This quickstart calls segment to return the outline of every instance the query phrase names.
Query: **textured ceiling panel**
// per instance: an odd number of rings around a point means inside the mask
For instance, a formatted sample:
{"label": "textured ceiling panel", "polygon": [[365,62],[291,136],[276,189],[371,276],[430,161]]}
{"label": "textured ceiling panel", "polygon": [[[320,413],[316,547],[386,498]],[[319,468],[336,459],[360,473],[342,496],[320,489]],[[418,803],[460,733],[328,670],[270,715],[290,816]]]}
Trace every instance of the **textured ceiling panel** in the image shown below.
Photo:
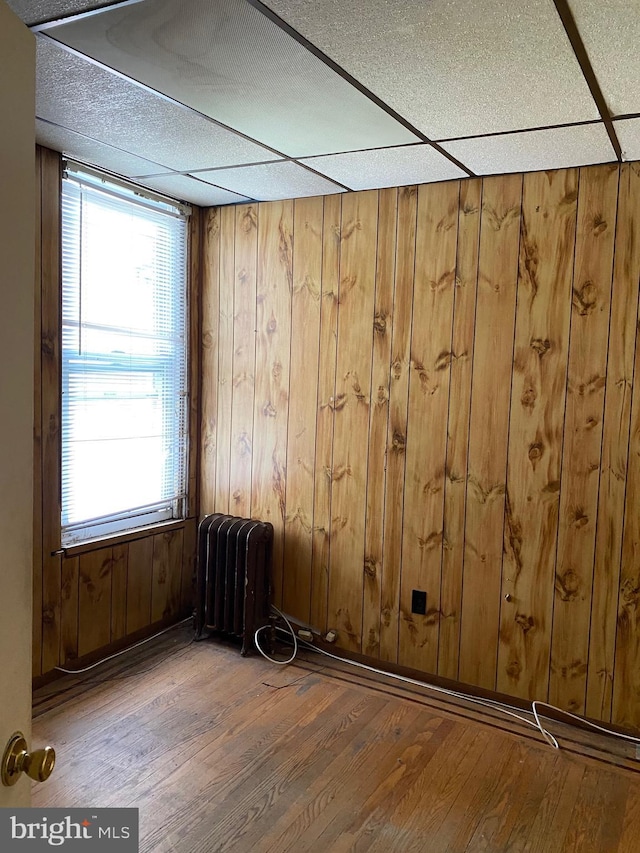
{"label": "textured ceiling panel", "polygon": [[249,200],[244,196],[215,187],[194,178],[182,175],[169,175],[155,178],[137,178],[136,182],[164,193],[174,198],[185,201],[205,207],[238,203]]}
{"label": "textured ceiling panel", "polygon": [[640,43],[640,0],[568,0],[592,65],[608,106],[613,115],[640,113],[640,64],[638,60],[638,47]]}
{"label": "textured ceiling panel", "polygon": [[400,2],[369,0],[355,4],[334,0],[266,0],[266,5],[433,140],[466,136],[599,118],[598,113],[551,0],[429,0],[404,0]]}
{"label": "textured ceiling panel", "polygon": [[342,188],[292,162],[278,162],[264,165],[218,170],[214,172],[200,172],[197,177],[203,180],[209,180],[228,189],[258,200],[270,200],[330,194],[342,192]]}
{"label": "textured ceiling panel", "polygon": [[308,159],[303,161],[316,170],[356,190],[432,182],[463,177],[467,177],[465,173],[432,147],[427,144],[407,147],[348,153]]}
{"label": "textured ceiling panel", "polygon": [[33,25],[65,16],[84,12],[105,6],[108,0],[99,1],[93,0],[6,0],[8,4],[21,19],[28,25]]}
{"label": "textured ceiling panel", "polygon": [[488,174],[543,170],[615,161],[616,157],[603,124],[594,124],[534,131],[443,143],[443,147],[478,174]]}
{"label": "textured ceiling panel", "polygon": [[63,128],[48,123],[41,120],[36,120],[36,139],[39,144],[63,153],[73,158],[81,161],[127,177],[157,173],[164,170],[161,165],[144,159],[99,142]]}
{"label": "textured ceiling panel", "polygon": [[107,11],[47,30],[53,37],[123,73],[290,156],[308,156],[372,147],[383,147],[418,141],[416,137],[244,0],[190,0],[145,0],[136,4]]}
{"label": "textured ceiling panel", "polygon": [[623,120],[614,122],[614,127],[621,145],[623,158],[625,160],[640,160],[640,117],[635,119]]}
{"label": "textured ceiling panel", "polygon": [[73,54],[45,38],[37,38],[37,87],[36,112],[39,117],[158,163],[177,171],[233,165],[276,159],[268,150],[214,124],[207,119],[161,98]]}

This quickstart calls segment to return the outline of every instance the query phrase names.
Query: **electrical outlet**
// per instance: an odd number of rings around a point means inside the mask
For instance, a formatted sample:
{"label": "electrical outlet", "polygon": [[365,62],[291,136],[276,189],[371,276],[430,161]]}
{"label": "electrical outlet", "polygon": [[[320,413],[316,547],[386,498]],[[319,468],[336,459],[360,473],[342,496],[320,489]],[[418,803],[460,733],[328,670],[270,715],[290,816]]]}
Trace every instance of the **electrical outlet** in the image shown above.
{"label": "electrical outlet", "polygon": [[419,615],[426,615],[426,611],[427,595],[426,591],[413,589],[412,592],[411,612]]}

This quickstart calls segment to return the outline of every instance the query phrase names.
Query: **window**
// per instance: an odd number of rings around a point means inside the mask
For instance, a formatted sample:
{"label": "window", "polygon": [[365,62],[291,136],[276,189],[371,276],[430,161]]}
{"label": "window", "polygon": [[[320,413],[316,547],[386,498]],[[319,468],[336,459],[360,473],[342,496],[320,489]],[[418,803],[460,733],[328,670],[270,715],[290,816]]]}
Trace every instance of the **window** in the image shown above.
{"label": "window", "polygon": [[124,184],[114,183],[91,171],[67,163],[62,190],[62,544],[66,545],[186,515],[187,395],[187,210],[160,198],[143,196]]}

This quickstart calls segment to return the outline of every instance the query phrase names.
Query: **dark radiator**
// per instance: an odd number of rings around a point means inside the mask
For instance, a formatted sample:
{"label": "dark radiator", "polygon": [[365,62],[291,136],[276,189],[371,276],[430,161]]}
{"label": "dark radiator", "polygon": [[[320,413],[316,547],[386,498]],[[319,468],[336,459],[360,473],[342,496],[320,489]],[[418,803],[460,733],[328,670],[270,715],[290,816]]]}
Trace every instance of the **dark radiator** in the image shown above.
{"label": "dark radiator", "polygon": [[222,514],[213,514],[205,517],[199,525],[198,538],[196,619],[195,632],[198,639],[211,630],[242,639],[242,654],[246,655],[254,646],[254,631],[268,622],[269,612],[273,533],[272,524]]}

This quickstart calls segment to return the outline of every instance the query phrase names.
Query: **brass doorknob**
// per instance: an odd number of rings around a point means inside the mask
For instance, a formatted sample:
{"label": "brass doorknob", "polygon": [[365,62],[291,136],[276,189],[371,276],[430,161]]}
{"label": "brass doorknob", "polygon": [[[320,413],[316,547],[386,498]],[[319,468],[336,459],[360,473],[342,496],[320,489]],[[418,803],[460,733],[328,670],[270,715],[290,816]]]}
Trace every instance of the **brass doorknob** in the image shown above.
{"label": "brass doorknob", "polygon": [[2,761],[1,772],[2,785],[11,786],[15,784],[23,772],[35,781],[43,782],[47,780],[53,771],[55,763],[55,750],[50,746],[30,752],[24,735],[20,732],[16,732],[8,742]]}

